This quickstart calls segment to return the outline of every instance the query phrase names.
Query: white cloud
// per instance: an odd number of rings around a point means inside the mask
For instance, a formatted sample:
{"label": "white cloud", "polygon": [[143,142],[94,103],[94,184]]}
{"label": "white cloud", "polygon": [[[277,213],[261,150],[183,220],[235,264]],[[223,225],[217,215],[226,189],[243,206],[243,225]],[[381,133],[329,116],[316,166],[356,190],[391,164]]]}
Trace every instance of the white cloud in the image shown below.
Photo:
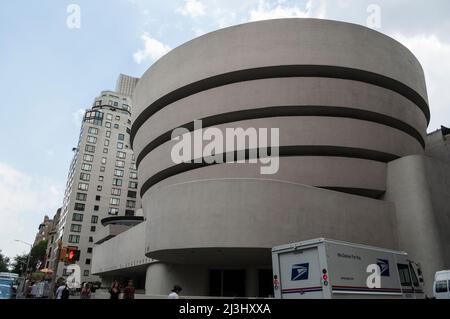
{"label": "white cloud", "polygon": [[31,176],[12,167],[4,163],[0,162],[0,218],[2,222],[0,224],[0,248],[7,256],[11,257],[29,250],[27,246],[13,241],[18,239],[33,243],[37,231],[37,227],[47,213],[51,218],[62,202],[63,191],[63,187],[47,178],[43,177]]}
{"label": "white cloud", "polygon": [[151,37],[148,33],[144,33],[141,37],[144,43],[144,50],[138,50],[133,56],[136,63],[140,64],[144,61],[150,58],[150,59],[154,61],[158,59],[170,51],[171,49],[169,46]]}
{"label": "white cloud", "polygon": [[311,17],[324,18],[326,14],[326,9],[325,2],[319,1],[320,2],[309,0],[306,4],[304,8],[297,6],[290,6],[285,4],[285,1],[279,0],[274,4],[273,2],[265,0],[260,0],[256,9],[250,10],[249,15],[249,21],[255,21],[271,19],[286,18],[307,18]]}
{"label": "white cloud", "polygon": [[77,127],[80,127],[85,113],[85,110],[83,109],[79,109],[73,113],[72,114],[72,120],[73,124]]}
{"label": "white cloud", "polygon": [[206,7],[201,1],[197,0],[185,0],[184,6],[181,7],[177,9],[177,13],[178,12],[185,16],[190,16],[191,18],[195,18],[206,14]]}
{"label": "white cloud", "polygon": [[450,117],[450,91],[447,84],[450,83],[450,44],[443,42],[440,38],[435,35],[426,35],[422,34],[409,37],[396,33],[393,37],[410,49],[419,60],[424,70],[426,78],[432,118],[429,129],[430,131],[434,130],[442,125],[447,125]]}

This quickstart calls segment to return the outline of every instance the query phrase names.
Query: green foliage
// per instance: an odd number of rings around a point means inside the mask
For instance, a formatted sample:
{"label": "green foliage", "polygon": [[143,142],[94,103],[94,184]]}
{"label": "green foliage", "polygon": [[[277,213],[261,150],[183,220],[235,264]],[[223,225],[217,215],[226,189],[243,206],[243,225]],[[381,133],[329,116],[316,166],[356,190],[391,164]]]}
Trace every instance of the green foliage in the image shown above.
{"label": "green foliage", "polygon": [[9,258],[3,255],[1,249],[0,252],[0,272],[8,272],[9,270],[9,265],[10,261]]}
{"label": "green foliage", "polygon": [[29,254],[26,254],[22,255],[17,255],[14,259],[11,265],[12,265],[12,272],[15,273],[19,274],[23,274],[25,271],[28,255]]}
{"label": "green foliage", "polygon": [[31,252],[30,263],[30,267],[33,271],[36,270],[36,266],[39,261],[43,262],[45,259],[46,252],[47,246],[48,241],[46,240],[40,242],[32,248]]}

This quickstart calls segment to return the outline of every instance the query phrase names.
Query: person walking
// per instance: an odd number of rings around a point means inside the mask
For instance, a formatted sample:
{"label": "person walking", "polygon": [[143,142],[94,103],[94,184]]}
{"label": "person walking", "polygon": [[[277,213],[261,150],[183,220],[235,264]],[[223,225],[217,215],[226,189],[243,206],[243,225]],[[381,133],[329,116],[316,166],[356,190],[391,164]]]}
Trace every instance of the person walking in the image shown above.
{"label": "person walking", "polygon": [[80,298],[81,299],[90,299],[91,297],[91,292],[90,285],[87,283],[85,283],[81,291]]}
{"label": "person walking", "polygon": [[56,299],[62,299],[62,294],[64,290],[67,287],[65,283],[62,283],[57,289],[55,295],[56,295]]}
{"label": "person walking", "polygon": [[132,280],[129,280],[128,283],[127,287],[125,287],[123,297],[123,299],[135,299],[135,289]]}
{"label": "person walking", "polygon": [[182,290],[183,289],[179,286],[177,285],[176,284],[172,290],[172,292],[168,295],[168,299],[179,299],[179,295]]}
{"label": "person walking", "polygon": [[110,292],[110,299],[113,300],[118,300],[121,292],[120,286],[118,282],[116,281],[114,281],[111,287]]}

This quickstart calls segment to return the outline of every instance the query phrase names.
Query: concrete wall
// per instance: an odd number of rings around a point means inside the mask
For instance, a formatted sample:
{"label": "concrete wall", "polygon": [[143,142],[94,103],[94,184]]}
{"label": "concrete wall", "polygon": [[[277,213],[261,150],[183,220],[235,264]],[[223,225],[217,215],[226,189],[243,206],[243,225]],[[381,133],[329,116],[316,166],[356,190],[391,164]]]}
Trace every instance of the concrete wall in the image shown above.
{"label": "concrete wall", "polygon": [[436,271],[450,268],[450,207],[448,203],[450,196],[450,164],[424,156],[409,156],[388,164],[387,187],[385,199],[394,203],[398,237],[400,249],[407,251],[412,259],[421,263],[424,273],[427,294],[432,296],[432,285]]}
{"label": "concrete wall", "polygon": [[94,257],[92,261],[92,274],[98,274],[115,272],[119,273],[120,270],[136,267],[144,266],[150,263],[152,261],[145,256],[145,241],[142,239],[145,238],[146,221],[138,225],[99,245],[95,245],[93,253]]}

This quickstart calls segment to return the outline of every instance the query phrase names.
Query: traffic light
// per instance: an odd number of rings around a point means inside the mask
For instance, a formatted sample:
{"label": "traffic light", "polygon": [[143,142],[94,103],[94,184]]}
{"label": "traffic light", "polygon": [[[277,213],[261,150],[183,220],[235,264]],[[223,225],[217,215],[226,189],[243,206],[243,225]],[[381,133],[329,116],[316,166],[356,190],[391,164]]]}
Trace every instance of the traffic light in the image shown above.
{"label": "traffic light", "polygon": [[66,261],[67,249],[68,248],[62,247],[60,250],[59,256],[59,260],[60,262],[64,262]]}
{"label": "traffic light", "polygon": [[69,263],[76,263],[74,262],[79,261],[80,255],[80,251],[76,249],[73,249],[69,248],[67,252],[67,257],[66,261]]}

